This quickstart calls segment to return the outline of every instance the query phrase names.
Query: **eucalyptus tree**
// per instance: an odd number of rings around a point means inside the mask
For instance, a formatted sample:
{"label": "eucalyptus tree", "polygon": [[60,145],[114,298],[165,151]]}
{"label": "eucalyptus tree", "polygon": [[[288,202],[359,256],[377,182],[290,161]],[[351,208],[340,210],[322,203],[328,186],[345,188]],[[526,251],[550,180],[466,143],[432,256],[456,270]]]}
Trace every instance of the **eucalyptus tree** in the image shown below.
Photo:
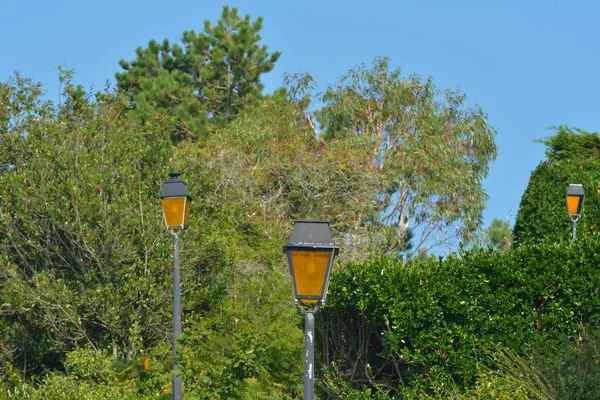
{"label": "eucalyptus tree", "polygon": [[381,179],[377,217],[369,223],[379,228],[381,244],[390,252],[410,250],[409,253],[425,252],[439,245],[450,245],[460,239],[469,239],[480,225],[487,196],[482,188],[482,181],[487,176],[489,165],[496,157],[495,132],[488,122],[486,113],[478,106],[470,107],[466,106],[466,96],[458,90],[447,90],[442,93],[434,86],[432,78],[424,79],[415,75],[403,77],[399,68],[392,68],[387,58],[377,58],[370,69],[360,64],[327,89],[322,98],[323,108],[316,113],[324,131],[324,139],[357,136],[371,148],[370,166],[379,172]]}

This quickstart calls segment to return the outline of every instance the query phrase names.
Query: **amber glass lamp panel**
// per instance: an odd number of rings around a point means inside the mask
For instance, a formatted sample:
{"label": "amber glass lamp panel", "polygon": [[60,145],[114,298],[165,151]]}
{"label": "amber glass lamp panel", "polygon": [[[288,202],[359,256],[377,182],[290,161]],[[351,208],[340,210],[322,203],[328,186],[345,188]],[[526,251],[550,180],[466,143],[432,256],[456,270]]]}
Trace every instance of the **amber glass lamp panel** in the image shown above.
{"label": "amber glass lamp panel", "polygon": [[165,198],[161,199],[165,222],[166,226],[172,229],[177,228],[184,228],[188,225],[190,209],[190,201],[185,197],[178,197],[174,198]]}
{"label": "amber glass lamp panel", "polygon": [[[296,250],[291,252],[294,278],[296,286],[296,294],[298,297],[311,296],[321,298],[323,294],[330,254],[328,251],[300,251]],[[304,300],[309,302],[312,300]]]}
{"label": "amber glass lamp panel", "polygon": [[183,227],[186,228],[189,226],[190,211],[191,205],[191,199],[186,197],[185,204],[184,218],[183,223]]}
{"label": "amber glass lamp panel", "polygon": [[571,216],[579,216],[581,212],[581,208],[580,203],[582,200],[581,196],[567,196],[566,198],[568,214]]}

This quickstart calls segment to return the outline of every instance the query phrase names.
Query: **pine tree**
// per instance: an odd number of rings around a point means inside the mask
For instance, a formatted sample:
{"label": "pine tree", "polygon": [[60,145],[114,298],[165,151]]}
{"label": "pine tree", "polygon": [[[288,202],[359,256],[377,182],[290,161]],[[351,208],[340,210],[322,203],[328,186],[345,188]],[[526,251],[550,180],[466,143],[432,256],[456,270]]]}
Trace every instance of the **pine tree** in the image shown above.
{"label": "pine tree", "polygon": [[489,247],[500,250],[506,250],[510,248],[512,244],[512,230],[508,221],[502,220],[503,219],[494,218],[491,223],[489,227],[484,231],[486,241]]}
{"label": "pine tree", "polygon": [[259,17],[253,22],[248,14],[242,19],[236,9],[225,6],[220,19],[214,27],[208,20],[204,24],[204,32],[187,31],[183,32],[182,45],[171,44],[165,39],[161,44],[151,39],[147,48],[137,47],[135,60],[131,62],[121,60],[120,65],[126,71],[116,74],[118,89],[129,93],[137,117],[141,123],[162,124],[169,130],[174,143],[185,139],[198,139],[204,137],[216,128],[224,125],[236,117],[244,107],[262,96],[263,86],[260,81],[261,75],[272,70],[280,52],[269,53],[266,45],[259,45],[263,19]]}

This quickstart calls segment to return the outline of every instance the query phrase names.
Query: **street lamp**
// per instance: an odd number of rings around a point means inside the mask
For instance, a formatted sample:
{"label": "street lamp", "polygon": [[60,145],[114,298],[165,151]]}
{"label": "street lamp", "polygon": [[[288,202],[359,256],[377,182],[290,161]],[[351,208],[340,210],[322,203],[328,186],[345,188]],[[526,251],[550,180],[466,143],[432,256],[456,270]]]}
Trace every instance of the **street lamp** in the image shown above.
{"label": "street lamp", "polygon": [[305,318],[305,334],[304,351],[305,355],[304,368],[304,400],[314,400],[314,316],[320,305],[325,303],[331,270],[334,258],[339,253],[339,248],[333,243],[329,229],[329,221],[295,221],[290,240],[283,249],[287,255],[295,300]]}
{"label": "street lamp", "polygon": [[577,239],[576,238],[576,224],[582,213],[582,208],[585,196],[583,186],[580,184],[569,184],[566,195],[566,200],[567,212],[573,223],[573,240]]}
{"label": "street lamp", "polygon": [[[159,196],[162,206],[164,222],[173,237],[174,256],[173,257],[174,274],[173,305],[173,359],[175,360],[177,355],[177,341],[181,333],[181,318],[180,285],[179,240],[179,236],[182,231],[188,227],[189,223],[190,209],[192,200],[188,193],[186,185],[179,177],[180,173],[176,172],[170,172],[170,179],[164,182]],[[173,399],[178,400],[182,399],[182,383],[181,376],[176,373],[178,369],[178,364],[174,360],[173,365]]]}

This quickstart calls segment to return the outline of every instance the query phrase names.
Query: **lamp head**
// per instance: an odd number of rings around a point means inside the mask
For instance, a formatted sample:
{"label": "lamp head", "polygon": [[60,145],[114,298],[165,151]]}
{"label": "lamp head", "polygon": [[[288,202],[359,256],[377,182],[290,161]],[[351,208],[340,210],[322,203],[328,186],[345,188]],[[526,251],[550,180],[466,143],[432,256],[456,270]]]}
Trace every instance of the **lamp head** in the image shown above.
{"label": "lamp head", "polygon": [[585,198],[585,194],[584,192],[583,185],[579,184],[569,184],[566,195],[566,203],[568,215],[573,219],[577,219],[581,216],[583,203]]}
{"label": "lamp head", "polygon": [[321,303],[325,302],[333,260],[340,250],[333,242],[329,229],[329,222],[309,220],[307,221],[296,221],[289,242],[282,248],[287,255],[295,300],[305,303]]}
{"label": "lamp head", "polygon": [[162,205],[164,221],[167,228],[172,232],[176,232],[180,230],[185,229],[189,226],[190,209],[192,200],[188,193],[186,183],[179,178],[181,174],[177,172],[170,172],[170,178],[163,185],[159,197]]}

